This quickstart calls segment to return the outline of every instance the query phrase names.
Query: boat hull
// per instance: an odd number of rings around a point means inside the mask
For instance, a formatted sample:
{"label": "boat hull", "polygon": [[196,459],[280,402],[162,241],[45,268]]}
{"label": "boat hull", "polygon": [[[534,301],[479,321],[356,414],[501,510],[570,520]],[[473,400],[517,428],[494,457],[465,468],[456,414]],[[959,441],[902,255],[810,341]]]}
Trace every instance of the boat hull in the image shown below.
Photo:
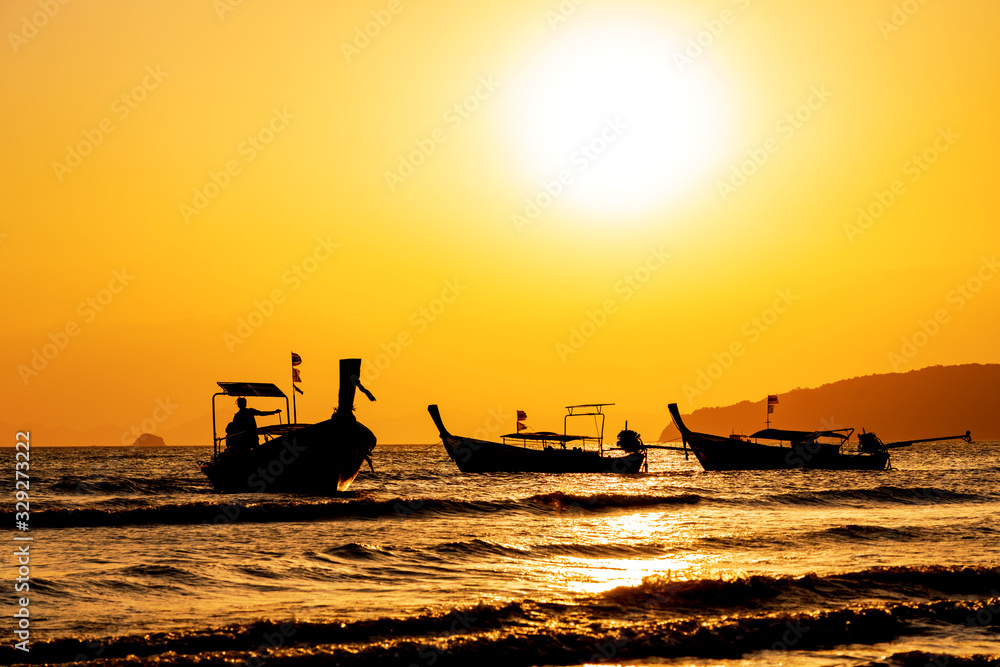
{"label": "boat hull", "polygon": [[884,452],[865,454],[842,454],[839,446],[816,443],[806,443],[788,447],[761,444],[706,434],[690,432],[683,437],[705,471],[767,470],[782,469],[868,470],[885,470],[889,462],[889,455]]}
{"label": "boat hull", "polygon": [[496,472],[519,473],[609,473],[628,474],[640,472],[645,459],[642,453],[636,453],[619,456],[602,456],[598,451],[586,451],[579,448],[562,448],[548,447],[536,449],[468,438],[449,434],[442,437],[446,451],[463,473],[489,473]]}
{"label": "boat hull", "polygon": [[376,438],[368,428],[354,420],[341,424],[335,418],[305,426],[279,438],[275,438],[248,451],[227,450],[200,466],[215,491],[232,493],[255,492],[301,493],[327,495],[347,490],[369,457],[376,444]]}

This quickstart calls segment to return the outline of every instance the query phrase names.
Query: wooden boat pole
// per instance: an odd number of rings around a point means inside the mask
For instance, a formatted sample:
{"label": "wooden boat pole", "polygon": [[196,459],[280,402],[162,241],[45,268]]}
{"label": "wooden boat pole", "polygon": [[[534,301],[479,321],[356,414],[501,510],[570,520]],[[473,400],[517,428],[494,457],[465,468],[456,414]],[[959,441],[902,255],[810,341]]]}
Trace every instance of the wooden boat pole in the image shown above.
{"label": "wooden boat pole", "polygon": [[338,404],[337,412],[342,418],[353,417],[353,411],[356,388],[356,384],[359,377],[361,360],[359,359],[341,359],[339,367],[340,373],[339,381]]}
{"label": "wooden boat pole", "polygon": [[895,447],[896,448],[908,446],[919,443],[931,442],[949,440],[961,440],[968,443],[972,443],[971,435],[971,431],[967,431],[965,434],[961,435],[937,437],[895,442],[889,443],[885,443],[885,446],[891,448]]}
{"label": "wooden boat pole", "polygon": [[350,415],[353,419],[353,413],[355,390],[359,389],[371,402],[376,400],[372,393],[360,383],[360,376],[361,358],[353,359],[340,359],[340,372],[337,413],[344,417]]}

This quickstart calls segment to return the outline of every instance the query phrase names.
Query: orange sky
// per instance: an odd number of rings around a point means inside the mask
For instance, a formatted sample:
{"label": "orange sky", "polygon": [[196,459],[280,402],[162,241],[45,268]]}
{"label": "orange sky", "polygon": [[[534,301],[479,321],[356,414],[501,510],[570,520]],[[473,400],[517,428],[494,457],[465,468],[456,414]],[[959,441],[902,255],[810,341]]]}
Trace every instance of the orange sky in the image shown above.
{"label": "orange sky", "polygon": [[493,425],[490,409],[507,416],[496,432],[513,430],[513,409],[526,409],[533,428],[558,430],[564,404],[610,401],[609,431],[628,421],[650,439],[668,422],[665,405],[674,400],[686,411],[859,375],[955,363],[1000,361],[996,346],[1000,292],[996,252],[1000,5],[985,0],[942,3],[852,1],[821,6],[798,2],[543,2],[467,3],[451,1],[130,3],[9,0],[0,8],[3,136],[0,261],[3,278],[3,423],[91,428],[152,423],[175,444],[209,442],[209,399],[217,380],[271,380],[289,390],[289,351],[304,357],[300,420],[325,419],[336,399],[336,359],[360,355],[377,404],[358,403],[358,416],[385,442],[432,442],[437,436],[424,408],[435,401],[456,433]]}

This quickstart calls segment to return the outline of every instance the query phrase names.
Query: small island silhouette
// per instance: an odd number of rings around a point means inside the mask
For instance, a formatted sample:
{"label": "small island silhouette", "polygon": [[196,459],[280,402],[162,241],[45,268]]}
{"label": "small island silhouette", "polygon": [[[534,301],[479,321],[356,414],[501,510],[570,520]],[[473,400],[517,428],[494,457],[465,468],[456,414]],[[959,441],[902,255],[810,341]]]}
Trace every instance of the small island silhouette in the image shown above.
{"label": "small island silhouette", "polygon": [[134,441],[133,446],[144,447],[160,447],[165,446],[166,443],[162,437],[148,433],[143,433],[138,436],[138,438]]}

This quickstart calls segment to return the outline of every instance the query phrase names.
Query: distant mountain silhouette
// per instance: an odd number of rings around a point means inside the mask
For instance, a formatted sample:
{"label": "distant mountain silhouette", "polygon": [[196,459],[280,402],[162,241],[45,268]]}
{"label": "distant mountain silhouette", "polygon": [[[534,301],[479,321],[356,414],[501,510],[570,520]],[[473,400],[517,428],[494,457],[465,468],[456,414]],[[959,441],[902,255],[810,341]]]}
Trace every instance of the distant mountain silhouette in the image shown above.
{"label": "distant mountain silhouette", "polygon": [[[771,417],[771,427],[803,430],[815,430],[846,427],[875,432],[884,442],[960,434],[970,429],[974,440],[1000,440],[1000,364],[968,364],[951,366],[934,366],[903,373],[879,374],[857,377],[812,388],[798,388],[779,395],[779,403]],[[682,411],[686,425],[695,431],[727,435],[732,432],[749,434],[765,427],[767,389],[762,389],[761,401],[745,401],[729,406],[697,409],[688,416]],[[660,441],[679,438],[679,433],[671,423],[661,432]]]}
{"label": "distant mountain silhouette", "polygon": [[133,446],[142,447],[146,446],[153,447],[161,447],[165,446],[165,442],[162,437],[148,433],[143,433],[134,441]]}

